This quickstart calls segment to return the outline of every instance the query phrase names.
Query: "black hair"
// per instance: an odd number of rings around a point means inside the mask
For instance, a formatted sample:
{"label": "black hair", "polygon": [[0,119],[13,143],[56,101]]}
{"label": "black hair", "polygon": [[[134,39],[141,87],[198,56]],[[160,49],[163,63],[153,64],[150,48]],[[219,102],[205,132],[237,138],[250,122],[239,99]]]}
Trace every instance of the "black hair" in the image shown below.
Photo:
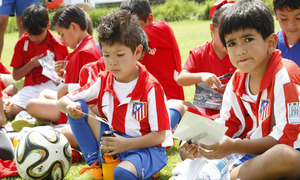
{"label": "black hair", "polygon": [[124,45],[130,48],[133,52],[135,51],[137,46],[141,44],[141,32],[143,31],[139,25],[139,22],[137,16],[127,11],[123,10],[119,10],[108,13],[106,16],[102,17],[101,21],[97,29],[98,33],[98,39],[100,44],[101,50],[103,44],[112,45],[116,43],[119,43]]}
{"label": "black hair", "polygon": [[141,39],[141,43],[143,47],[143,51],[144,51],[148,52],[149,50],[149,48],[147,36],[144,30],[142,28],[140,32]]}
{"label": "black hair", "polygon": [[264,40],[268,37],[274,32],[274,22],[273,17],[270,10],[266,5],[266,4],[259,0],[240,0],[235,3],[225,11],[222,17],[220,22],[219,33],[220,39],[223,45],[226,47],[224,36],[236,31],[246,29],[254,29],[261,34]]}
{"label": "black hair", "polygon": [[273,7],[276,13],[276,10],[290,9],[293,10],[300,9],[300,1],[298,0],[273,0]]}
{"label": "black hair", "polygon": [[46,8],[40,5],[32,4],[34,5],[31,5],[24,10],[22,17],[22,21],[21,23],[26,32],[30,35],[39,35],[43,33],[47,27],[47,26],[49,22],[49,18],[48,13]]}
{"label": "black hair", "polygon": [[212,18],[212,23],[213,27],[219,27],[221,16],[224,11],[234,3],[227,3],[225,4],[224,4],[218,7],[215,11]]}
{"label": "black hair", "polygon": [[85,12],[82,9],[75,5],[63,5],[57,9],[53,17],[51,24],[53,26],[57,25],[60,27],[66,28],[67,29],[69,28],[71,23],[73,22],[79,25],[82,31],[87,29],[87,24]]}
{"label": "black hair", "polygon": [[144,22],[148,22],[147,21],[148,16],[152,13],[150,4],[148,0],[123,0],[120,7],[121,10],[126,10],[132,13],[137,15],[139,19],[143,20]]}

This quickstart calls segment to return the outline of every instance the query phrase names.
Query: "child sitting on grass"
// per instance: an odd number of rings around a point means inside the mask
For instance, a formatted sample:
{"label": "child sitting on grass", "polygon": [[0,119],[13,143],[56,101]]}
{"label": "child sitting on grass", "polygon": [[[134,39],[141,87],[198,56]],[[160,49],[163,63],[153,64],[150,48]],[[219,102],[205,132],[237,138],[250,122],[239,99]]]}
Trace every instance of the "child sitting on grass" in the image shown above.
{"label": "child sitting on grass", "polygon": [[[103,58],[107,71],[101,72],[96,80],[61,98],[58,102],[58,107],[61,111],[69,114],[69,119],[72,130],[86,161],[90,166],[80,178],[83,179],[88,177],[98,179],[102,178],[102,171],[100,167],[101,157],[100,149],[105,152],[110,151],[107,155],[119,154],[120,162],[114,170],[114,179],[149,179],[156,173],[166,165],[168,160],[164,148],[173,145],[172,134],[170,128],[168,110],[166,104],[167,99],[160,84],[138,61],[141,57],[143,49],[141,44],[141,40],[139,23],[136,16],[124,10],[119,10],[108,14],[107,16],[103,17],[98,28],[100,46],[103,52]],[[95,116],[95,111],[89,109],[87,103],[97,101],[97,110],[96,115],[106,118],[113,128],[115,137],[102,137],[102,131],[109,129],[103,122],[100,126],[100,121],[91,120],[91,117],[81,113],[82,112]]]}
{"label": "child sitting on grass", "polygon": [[224,12],[224,16],[221,20],[219,32],[221,41],[226,48],[231,62],[237,69],[227,85],[223,98],[223,102],[219,118],[214,120],[228,127],[226,134],[229,136],[214,145],[192,144],[185,143],[185,150],[195,157],[203,156],[209,159],[219,159],[235,153],[242,154],[247,154],[241,160],[243,163],[232,170],[230,176],[231,179],[300,179],[300,151],[300,141],[299,137],[300,129],[300,102],[299,98],[300,86],[300,68],[292,61],[282,58],[280,50],[276,50],[277,36],[274,32],[274,22],[273,17],[268,7],[261,0],[239,0]]}
{"label": "child sitting on grass", "polygon": [[300,15],[300,1],[298,0],[273,0],[273,9],[275,13],[276,20],[278,21],[281,28],[281,30],[277,32],[278,40],[276,48],[282,51],[282,57],[285,58],[292,60],[299,66],[300,66]]}

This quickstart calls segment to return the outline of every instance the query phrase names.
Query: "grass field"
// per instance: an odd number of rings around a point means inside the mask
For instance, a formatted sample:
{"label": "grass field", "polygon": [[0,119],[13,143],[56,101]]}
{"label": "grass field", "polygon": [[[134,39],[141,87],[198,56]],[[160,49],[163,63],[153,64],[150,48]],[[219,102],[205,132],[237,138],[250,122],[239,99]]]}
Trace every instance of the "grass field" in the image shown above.
{"label": "grass field", "polygon": [[[178,43],[181,55],[182,61],[182,67],[188,57],[190,50],[211,39],[209,28],[209,21],[181,21],[179,22],[173,22],[169,23],[173,29]],[[178,151],[178,142],[179,141],[175,140],[175,145],[166,151],[168,155],[169,160],[168,164],[161,171],[161,175],[160,180],[168,180],[171,176],[171,172],[177,164],[181,162]],[[9,66],[13,53],[14,46],[18,38],[16,33],[9,33],[5,35],[5,45],[2,54],[1,62],[11,71],[11,67]],[[78,176],[78,172],[82,167],[87,166],[85,162],[81,162],[81,163],[73,165],[65,179],[73,179]],[[193,85],[188,87],[184,87],[184,91],[186,100],[192,101],[193,99],[195,89]],[[18,82],[14,82],[18,88],[22,88],[22,81]],[[280,29],[276,21],[275,31],[278,31]],[[94,30],[95,34],[94,35],[96,40],[97,33]],[[5,178],[8,179],[22,179],[20,178]]]}

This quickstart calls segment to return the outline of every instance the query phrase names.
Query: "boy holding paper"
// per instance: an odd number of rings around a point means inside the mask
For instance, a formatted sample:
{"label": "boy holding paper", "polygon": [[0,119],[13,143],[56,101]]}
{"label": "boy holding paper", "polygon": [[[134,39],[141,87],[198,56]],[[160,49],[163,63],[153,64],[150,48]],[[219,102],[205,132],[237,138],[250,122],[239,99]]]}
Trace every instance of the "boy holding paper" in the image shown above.
{"label": "boy holding paper", "polygon": [[273,18],[269,9],[264,3],[258,0],[240,0],[227,10],[221,21],[219,33],[221,40],[227,51],[233,65],[238,69],[233,76],[227,86],[224,95],[220,117],[216,121],[228,127],[226,134],[230,136],[213,145],[194,144],[190,145],[186,143],[184,146],[187,151],[195,157],[203,156],[209,159],[219,159],[235,153],[248,155],[241,159],[246,161],[231,171],[230,179],[278,179],[282,178],[291,179],[300,179],[300,154],[299,150],[300,146],[299,134],[300,130],[300,104],[299,100],[300,84],[300,69],[294,62],[282,58],[280,51],[276,50],[277,36],[274,32],[274,25]]}

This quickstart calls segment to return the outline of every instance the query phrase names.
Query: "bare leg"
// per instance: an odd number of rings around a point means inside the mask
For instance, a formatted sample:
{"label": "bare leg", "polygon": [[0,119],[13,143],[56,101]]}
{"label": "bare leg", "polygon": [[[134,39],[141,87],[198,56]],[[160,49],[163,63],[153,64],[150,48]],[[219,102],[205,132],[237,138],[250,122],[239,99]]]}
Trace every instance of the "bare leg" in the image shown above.
{"label": "bare leg", "polygon": [[4,35],[8,22],[8,20],[9,16],[7,15],[0,15],[0,57],[1,57],[4,41]]}
{"label": "bare leg", "polygon": [[33,117],[37,118],[38,120],[45,121],[51,121],[57,123],[59,123],[58,122],[60,118],[60,111],[57,109],[56,104],[57,101],[56,100],[46,99],[42,99],[34,98],[36,99],[31,99],[27,102],[26,109],[29,114]]}
{"label": "bare leg", "polygon": [[233,169],[231,173],[231,179],[237,179],[239,178],[244,180],[249,179],[257,179],[255,180],[264,179],[281,179],[279,178],[288,179],[300,179],[300,152],[294,149],[289,146],[282,144],[280,144],[273,147],[264,153],[254,158],[249,160],[241,165]]}
{"label": "bare leg", "polygon": [[6,116],[7,119],[9,120],[13,120],[17,114],[23,110],[26,110],[21,107],[17,105],[16,105],[9,100],[10,99],[6,99],[3,101],[4,105],[4,112]]}
{"label": "bare leg", "polygon": [[15,95],[18,91],[18,90],[15,85],[11,84],[10,85],[6,87],[3,91],[4,92],[11,95],[11,96]]}
{"label": "bare leg", "polygon": [[68,126],[63,127],[61,131],[61,132],[67,139],[71,146],[71,147],[75,149],[78,145],[78,144],[75,138],[71,129],[70,125],[66,125]]}
{"label": "bare leg", "polygon": [[49,89],[44,89],[46,90],[41,91],[38,98],[41,99],[50,99],[57,100],[57,91]]}
{"label": "bare leg", "polygon": [[22,17],[18,17],[17,15],[16,19],[17,25],[19,32],[19,37],[21,37],[24,32],[24,29],[21,23],[22,21]]}

